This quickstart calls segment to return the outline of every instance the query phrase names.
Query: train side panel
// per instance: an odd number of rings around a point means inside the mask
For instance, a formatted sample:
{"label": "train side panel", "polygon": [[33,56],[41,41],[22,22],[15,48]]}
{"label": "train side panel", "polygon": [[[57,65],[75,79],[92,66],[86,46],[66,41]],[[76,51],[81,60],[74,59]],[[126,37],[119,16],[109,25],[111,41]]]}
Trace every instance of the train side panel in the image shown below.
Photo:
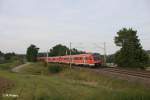
{"label": "train side panel", "polygon": [[[102,63],[101,59],[98,57],[94,55],[90,54],[81,54],[77,55],[73,55],[69,56],[70,55],[64,56],[50,57],[48,57],[48,62],[61,63],[67,64],[71,63],[77,65],[86,65],[90,66],[101,65]],[[47,61],[47,57],[38,57],[38,60],[45,61]]]}

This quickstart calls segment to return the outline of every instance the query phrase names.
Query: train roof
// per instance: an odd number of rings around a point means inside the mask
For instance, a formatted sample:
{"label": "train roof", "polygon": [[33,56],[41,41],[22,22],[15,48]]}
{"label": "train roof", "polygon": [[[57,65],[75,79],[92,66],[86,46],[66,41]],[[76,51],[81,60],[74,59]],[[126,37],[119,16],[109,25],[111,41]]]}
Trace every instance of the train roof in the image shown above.
{"label": "train roof", "polygon": [[[91,56],[93,54],[78,54],[76,55],[71,55],[71,56],[77,57],[78,56]],[[70,55],[68,55],[64,55],[66,56],[55,56],[51,58],[60,57],[70,57]]]}
{"label": "train roof", "polygon": [[[95,55],[93,56],[98,55],[100,55],[95,53],[93,54],[94,53],[89,53],[87,54],[81,54],[71,55],[71,56],[75,57],[84,56],[89,56],[87,57],[92,56]],[[70,55],[66,55],[64,56],[53,56],[50,58],[62,57],[70,57]]]}

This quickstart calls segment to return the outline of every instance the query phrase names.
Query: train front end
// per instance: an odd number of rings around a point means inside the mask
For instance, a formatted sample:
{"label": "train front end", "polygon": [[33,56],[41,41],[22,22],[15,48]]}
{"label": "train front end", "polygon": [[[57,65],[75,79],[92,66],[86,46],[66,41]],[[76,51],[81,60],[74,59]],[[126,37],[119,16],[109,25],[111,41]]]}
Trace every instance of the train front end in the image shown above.
{"label": "train front end", "polygon": [[102,65],[102,60],[100,54],[92,54],[93,58],[93,62],[95,67],[98,67]]}

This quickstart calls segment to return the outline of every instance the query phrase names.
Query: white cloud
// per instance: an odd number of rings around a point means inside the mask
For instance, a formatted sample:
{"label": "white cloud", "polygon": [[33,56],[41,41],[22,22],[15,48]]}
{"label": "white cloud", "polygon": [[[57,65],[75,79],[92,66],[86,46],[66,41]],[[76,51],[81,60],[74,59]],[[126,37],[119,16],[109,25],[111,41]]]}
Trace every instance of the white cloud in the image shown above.
{"label": "white cloud", "polygon": [[[106,0],[75,0],[71,1],[65,0],[10,0],[1,0],[0,4],[0,48],[4,51],[9,51],[13,50],[20,53],[24,53],[27,46],[33,43],[37,45],[41,48],[41,51],[45,51],[49,47],[50,47],[56,43],[62,42],[61,43],[65,42],[66,44],[70,41],[75,42],[82,42],[86,45],[89,42],[108,42],[108,52],[111,53],[115,52],[117,49],[113,42],[113,39],[117,31],[123,27],[132,27],[138,30],[141,39],[148,36],[150,32],[149,28],[150,24],[150,7],[148,6],[150,3],[148,0],[128,0],[124,1],[120,0],[112,0],[114,1]],[[150,49],[149,45],[147,43],[150,42],[148,39],[146,43],[143,39],[142,39],[142,43],[145,49]],[[86,46],[85,49],[88,49],[89,46]],[[96,49],[97,48],[91,48]]]}

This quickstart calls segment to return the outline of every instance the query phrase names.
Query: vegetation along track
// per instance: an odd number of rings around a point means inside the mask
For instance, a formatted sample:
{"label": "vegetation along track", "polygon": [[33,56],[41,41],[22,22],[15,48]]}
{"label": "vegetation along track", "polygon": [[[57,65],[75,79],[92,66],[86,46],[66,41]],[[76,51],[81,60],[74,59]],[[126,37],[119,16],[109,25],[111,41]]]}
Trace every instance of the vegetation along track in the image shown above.
{"label": "vegetation along track", "polygon": [[143,78],[147,78],[150,79],[150,71],[138,70],[129,69],[117,68],[103,68],[99,70],[101,70],[107,72],[115,73],[127,75],[139,77]]}
{"label": "vegetation along track", "polygon": [[[100,68],[102,67],[97,68],[93,68],[89,67],[72,65],[73,68],[83,68],[91,70],[99,73],[100,72],[108,72],[116,74],[124,75],[127,76],[125,75],[137,77],[141,78],[148,79],[150,80],[150,71],[143,70],[133,69],[122,68],[114,67],[106,67]],[[61,65],[68,66],[69,68],[69,65],[63,64],[58,64]]]}

